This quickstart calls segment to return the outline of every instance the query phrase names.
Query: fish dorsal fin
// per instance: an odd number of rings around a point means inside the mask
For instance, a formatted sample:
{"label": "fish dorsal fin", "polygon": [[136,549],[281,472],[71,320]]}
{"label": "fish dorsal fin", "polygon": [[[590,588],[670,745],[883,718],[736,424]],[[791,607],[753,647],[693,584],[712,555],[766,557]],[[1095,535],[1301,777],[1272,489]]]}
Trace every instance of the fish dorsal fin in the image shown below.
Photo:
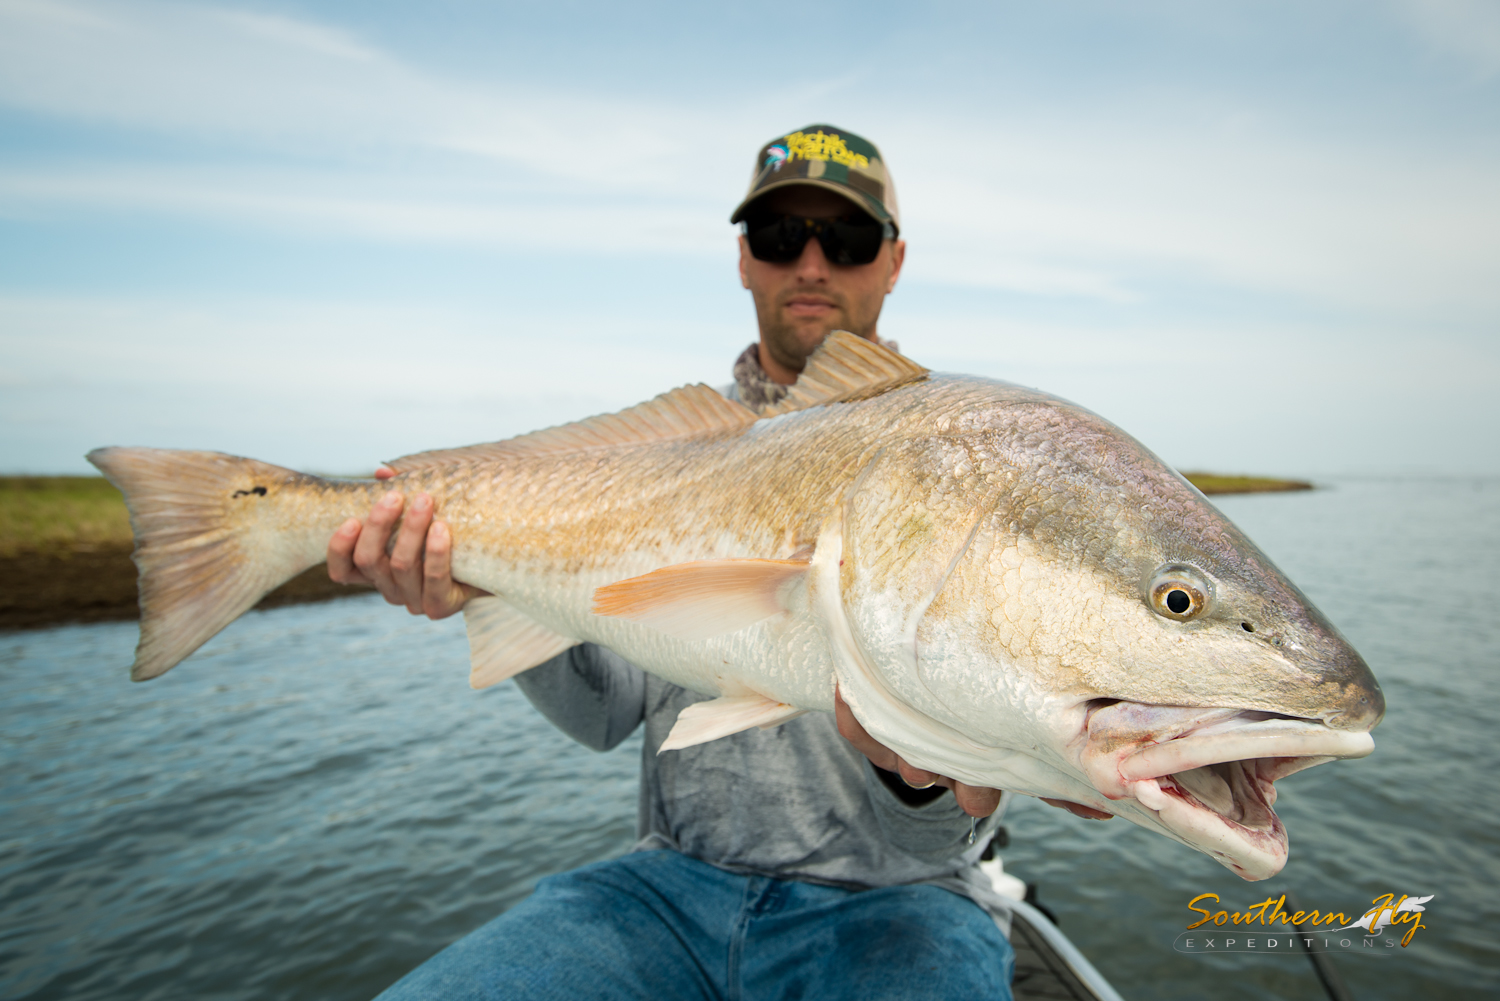
{"label": "fish dorsal fin", "polygon": [[471,652],[470,687],[481,690],[538,665],[579,643],[574,639],[562,636],[538,623],[499,597],[479,596],[468,600],[463,611]]}
{"label": "fish dorsal fin", "polygon": [[726,696],[689,705],[680,712],[676,722],[658,752],[679,749],[703,743],[757,726],[763,729],[770,729],[807,712],[758,694],[740,696]]}
{"label": "fish dorsal fin", "polygon": [[867,398],[924,376],[928,370],[893,350],[844,330],[836,330],[829,334],[807,362],[797,381],[782,400],[764,409],[761,416],[768,417],[829,403]]}
{"label": "fish dorsal fin", "polygon": [[752,411],[704,384],[683,386],[617,413],[596,416],[498,442],[411,454],[388,462],[388,466],[401,474],[419,469],[527,455],[577,451],[585,449],[669,440],[740,429],[759,419]]}

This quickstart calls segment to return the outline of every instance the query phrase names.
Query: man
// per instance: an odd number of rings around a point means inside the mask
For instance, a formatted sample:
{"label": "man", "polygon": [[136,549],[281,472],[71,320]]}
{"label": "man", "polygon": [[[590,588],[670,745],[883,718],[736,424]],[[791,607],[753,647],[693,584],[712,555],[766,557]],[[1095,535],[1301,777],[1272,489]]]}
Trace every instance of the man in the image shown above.
{"label": "man", "polygon": [[[659,756],[657,751],[681,709],[703,698],[647,674],[605,649],[585,643],[516,678],[525,695],[560,729],[596,751],[611,748],[645,723],[639,843],[629,856],[542,880],[532,897],[428,961],[384,994],[392,999],[510,997],[603,998],[1007,998],[1014,954],[996,922],[1005,912],[974,864],[994,825],[987,820],[972,841],[973,819],[993,814],[1000,794],[913,768],[867,734],[840,699],[835,720],[814,712],[769,731],[756,729]],[[761,336],[734,364],[735,383],[725,393],[758,411],[780,399],[828,332],[841,328],[875,341],[883,298],[896,286],[904,259],[897,203],[883,159],[874,144],[827,125],[814,125],[766,143],[758,155],[749,192],[729,220],[741,224],[739,277],[754,301]],[[422,494],[401,519],[405,499],[392,492],[361,522],[351,519],[329,542],[329,575],[345,583],[369,581],[391,602],[437,619],[454,613],[477,591],[450,578],[451,537]]]}

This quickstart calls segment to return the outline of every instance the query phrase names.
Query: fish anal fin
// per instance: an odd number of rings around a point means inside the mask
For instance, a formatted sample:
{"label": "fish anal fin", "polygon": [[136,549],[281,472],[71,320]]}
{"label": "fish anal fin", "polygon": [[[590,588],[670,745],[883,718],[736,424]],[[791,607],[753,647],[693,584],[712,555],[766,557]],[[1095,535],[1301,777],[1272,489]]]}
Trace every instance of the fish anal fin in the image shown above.
{"label": "fish anal fin", "polygon": [[783,399],[761,411],[764,418],[823,404],[868,398],[925,376],[929,371],[894,350],[843,330],[836,330],[829,334],[808,360],[797,381]]}
{"label": "fish anal fin", "polygon": [[471,660],[470,686],[475,689],[481,689],[507,679],[541,663],[578,644],[578,640],[562,636],[540,624],[499,597],[480,596],[468,600],[463,612],[470,646]]}
{"label": "fish anal fin", "polygon": [[689,705],[680,712],[676,722],[658,752],[679,749],[707,742],[754,727],[769,729],[807,712],[758,694],[739,696],[727,696]]}
{"label": "fish anal fin", "polygon": [[426,468],[531,455],[577,451],[585,449],[669,440],[737,430],[754,423],[758,418],[752,411],[702,383],[678,388],[617,413],[595,416],[573,423],[544,429],[504,441],[415,453],[385,463],[400,474]]}
{"label": "fish anal fin", "polygon": [[733,558],[676,564],[599,588],[594,593],[594,613],[641,623],[681,639],[699,640],[743,629],[783,611],[786,588],[805,577],[810,563],[805,559],[774,560]]}

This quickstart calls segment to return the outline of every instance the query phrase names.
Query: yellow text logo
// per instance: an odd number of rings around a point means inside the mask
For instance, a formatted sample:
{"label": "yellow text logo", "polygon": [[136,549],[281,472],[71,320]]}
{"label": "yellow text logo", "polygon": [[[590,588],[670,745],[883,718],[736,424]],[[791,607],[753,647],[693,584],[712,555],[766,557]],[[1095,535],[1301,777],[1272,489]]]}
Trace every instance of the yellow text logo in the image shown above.
{"label": "yellow text logo", "polygon": [[786,161],[799,159],[830,161],[863,169],[869,166],[868,157],[850,151],[842,137],[837,134],[827,134],[821,131],[811,134],[797,132],[787,135],[783,141],[786,151]]}
{"label": "yellow text logo", "polygon": [[1202,917],[1186,926],[1189,931],[1208,925],[1219,927],[1228,925],[1243,926],[1256,925],[1273,928],[1278,924],[1296,929],[1308,928],[1335,931],[1363,928],[1367,936],[1381,935],[1387,927],[1404,926],[1405,932],[1401,939],[1402,948],[1409,945],[1418,929],[1429,927],[1422,922],[1426,902],[1433,900],[1433,895],[1418,897],[1388,893],[1374,899],[1374,906],[1365,912],[1359,920],[1350,923],[1346,913],[1332,910],[1324,912],[1318,910],[1289,912],[1285,910],[1286,896],[1270,898],[1239,911],[1199,905],[1208,900],[1215,906],[1221,902],[1218,894],[1204,892],[1188,902],[1188,909]]}

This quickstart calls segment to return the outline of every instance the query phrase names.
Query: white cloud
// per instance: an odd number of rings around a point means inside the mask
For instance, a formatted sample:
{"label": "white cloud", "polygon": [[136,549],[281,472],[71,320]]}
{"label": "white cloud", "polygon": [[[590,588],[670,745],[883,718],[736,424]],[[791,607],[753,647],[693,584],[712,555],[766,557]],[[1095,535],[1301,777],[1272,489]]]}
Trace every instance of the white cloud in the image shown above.
{"label": "white cloud", "polygon": [[[1124,302],[1139,298],[1143,285],[1203,281],[1355,309],[1438,310],[1467,317],[1500,315],[1500,284],[1489,279],[1500,265],[1500,163],[1451,160],[1398,148],[1314,140],[1247,123],[1231,110],[1214,113],[1170,105],[1141,109],[1128,126],[1074,117],[1063,128],[1026,119],[995,120],[985,136],[967,136],[961,158],[923,141],[924,129],[904,122],[890,141],[915,239],[939,248],[942,265],[963,284],[982,284],[985,270],[1004,277],[1025,261],[1029,271],[991,283],[1020,290],[1065,291]],[[914,252],[912,273],[937,278]]]}
{"label": "white cloud", "polygon": [[[239,300],[197,304],[139,298],[60,299],[7,297],[0,299],[0,464],[6,470],[82,470],[85,451],[108,443],[217,449],[304,469],[360,472],[395,454],[508,436],[626,406],[684,382],[726,382],[730,361],[749,336],[744,324],[691,315],[604,319],[554,315],[546,302],[525,313],[334,302]],[[1493,343],[1396,327],[1381,329],[1255,321],[1088,324],[1013,320],[984,313],[935,314],[895,304],[883,328],[914,358],[940,371],[973,372],[1041,388],[1100,412],[1178,466],[1290,475],[1400,469],[1500,474],[1490,440],[1500,360]]]}
{"label": "white cloud", "polygon": [[1039,388],[1086,406],[1129,431],[1178,468],[1314,477],[1371,470],[1442,471],[1486,475],[1500,474],[1500,455],[1493,447],[1493,400],[1500,385],[1500,352],[1490,340],[1427,331],[1402,325],[1378,326],[1235,319],[1092,324],[1014,320],[981,315],[936,315],[902,311],[889,332],[899,334],[903,350],[937,370],[979,374]]}
{"label": "white cloud", "polygon": [[209,218],[311,238],[356,236],[386,241],[579,251],[595,254],[721,254],[732,237],[720,214],[704,206],[670,201],[616,200],[600,203],[533,196],[517,198],[513,191],[467,191],[467,197],[440,197],[403,190],[386,177],[335,177],[311,172],[129,167],[0,172],[0,214],[34,217],[43,206]]}
{"label": "white cloud", "polygon": [[[593,253],[699,253],[727,238],[722,214],[741,184],[747,136],[759,137],[765,103],[700,107],[689,92],[672,103],[651,103],[584,83],[575,94],[444,79],[335,27],[205,5],[0,2],[0,101],[37,112],[231,144],[303,164],[300,170],[72,163],[0,176],[0,210],[13,215],[69,205],[196,215],[242,225],[398,239],[585,249]],[[983,122],[949,117],[919,92],[891,107],[859,102],[860,81],[810,81],[806,89],[859,120],[876,121],[904,193],[912,280],[1122,303],[1141,302],[1166,284],[1207,283],[1366,311],[1396,309],[1493,320],[1499,310],[1500,161],[1383,141],[1302,135],[1267,109],[1166,93],[1120,116],[1072,112],[1062,121],[995,111]],[[1451,3],[1434,6],[1429,20],[1453,34],[1486,38],[1483,15]]]}
{"label": "white cloud", "polygon": [[689,317],[601,323],[578,315],[559,319],[541,302],[533,313],[497,315],[437,306],[396,307],[334,302],[238,300],[195,305],[157,299],[0,297],[0,468],[12,470],[82,469],[82,454],[106,443],[221,449],[307,469],[363,470],[383,458],[429,448],[502,438],[620,408],[685,382],[728,381],[729,363],[746,338],[744,332]]}
{"label": "white cloud", "polygon": [[[990,102],[956,99],[963,78],[941,45],[913,46],[900,74],[882,82],[844,68],[726,101],[728,64],[644,96],[604,72],[545,87],[521,74],[463,75],[332,23],[201,3],[0,0],[0,104],[62,128],[67,144],[14,142],[0,168],[0,214],[37,229],[106,225],[149,237],[162,222],[210,223],[191,232],[211,252],[243,231],[272,232],[290,248],[343,237],[421,270],[475,257],[427,255],[435,247],[548,251],[558,267],[532,266],[536,289],[486,299],[504,320],[424,302],[420,277],[396,296],[371,278],[363,304],[295,302],[192,290],[155,299],[100,299],[82,278],[68,297],[0,299],[0,465],[37,468],[111,440],[222,447],[321,468],[355,468],[368,457],[435,445],[430,427],[452,428],[451,441],[500,436],[626,404],[677,382],[721,374],[750,331],[720,318],[726,301],[693,288],[665,308],[647,294],[611,310],[579,304],[579,259],[659,257],[664,288],[683,257],[728,257],[727,210],[742,189],[749,151],[777,126],[833,119],[874,137],[889,155],[902,192],[909,272],[881,327],[926,361],[1029,381],[1099,408],[1178,462],[1214,464],[1214,456],[1268,472],[1380,468],[1382,453],[1464,469],[1463,450],[1485,451],[1474,430],[1493,425],[1498,374],[1492,336],[1500,317],[1500,152],[1490,140],[1435,127],[1420,140],[1383,126],[1315,127],[1273,87],[1203,91],[1194,77],[1169,73],[1127,99],[1105,100],[1106,75]],[[1432,46],[1465,60],[1467,88],[1497,67],[1493,7],[1448,1],[1402,7]],[[1154,393],[1188,393],[1199,421],[1186,439]],[[1019,318],[1066,308],[1073,325]]]}
{"label": "white cloud", "polygon": [[671,163],[691,158],[712,160],[716,142],[741,154],[742,139],[711,121],[686,132],[679,109],[653,107],[596,92],[584,95],[457,83],[428,74],[343,32],[312,23],[198,5],[129,2],[38,5],[26,0],[0,0],[0,102],[31,111],[186,136],[265,145],[271,151],[305,156],[413,149],[462,153],[601,191],[679,193],[700,186],[694,171],[670,170]]}
{"label": "white cloud", "polygon": [[355,62],[374,64],[382,61],[381,53],[362,44],[347,33],[322,26],[281,17],[235,10],[210,11],[211,16],[219,18],[249,35],[262,37],[276,44],[304,49],[317,54]]}
{"label": "white cloud", "polygon": [[1479,80],[1491,78],[1500,70],[1500,6],[1490,0],[1397,0],[1396,8],[1439,50],[1469,60]]}
{"label": "white cloud", "polygon": [[[329,26],[220,8],[139,3],[48,5],[7,0],[0,5],[0,101],[35,111],[186,135],[204,135],[357,161],[320,165],[328,176],[298,188],[283,174],[179,177],[181,170],[97,168],[3,178],[12,213],[21,199],[194,213],[255,225],[307,220],[347,233],[461,242],[542,241],[536,218],[559,219],[552,233],[583,234],[594,251],[612,249],[596,235],[644,230],[640,251],[694,252],[723,235],[718,207],[732,199],[756,108],[696,108],[688,95],[674,106],[627,99],[594,88],[573,94],[448,82]],[[979,130],[923,103],[919,116],[895,110],[858,116],[883,119],[882,138],[906,194],[907,232],[922,241],[912,256],[912,277],[927,281],[1131,303],[1164,274],[1358,308],[1451,309],[1496,316],[1500,292],[1489,278],[1500,259],[1500,163],[1446,161],[1442,153],[1290,135],[1253,107],[1218,107],[1193,98],[1138,107],[1128,121],[1074,114],[1064,124],[997,113]],[[511,169],[466,198],[435,198],[382,188],[362,150],[375,145],[475,156]],[[1484,16],[1461,4],[1438,3],[1412,8],[1453,35],[1487,39]],[[433,186],[475,175],[458,161],[417,161]],[[961,157],[932,135],[966,135]],[[595,196],[614,198],[608,209],[582,205]]]}

